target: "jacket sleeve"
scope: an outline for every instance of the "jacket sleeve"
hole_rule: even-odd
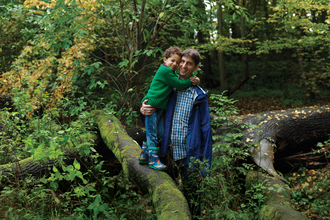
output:
[[[203,161],[206,161],[207,159],[208,171],[211,167],[212,157],[212,134],[211,121],[208,103],[207,100],[202,104],[204,105],[200,108],[201,114],[201,123],[203,151]],[[206,170],[202,170],[204,171],[201,171],[201,175],[204,176],[207,174]]]

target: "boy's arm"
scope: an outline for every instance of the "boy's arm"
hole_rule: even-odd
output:
[[[187,88],[191,86],[192,84],[190,78],[182,80],[180,80],[176,74],[171,70],[167,71],[162,74],[163,82],[167,85],[171,87],[175,88],[179,90]]]
[[[199,77],[195,76],[191,77],[190,79],[193,85],[199,85],[200,81]]]

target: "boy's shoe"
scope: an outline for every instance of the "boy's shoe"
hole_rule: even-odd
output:
[[[167,166],[162,163],[159,158],[158,153],[158,148],[154,147],[150,147],[148,148],[149,150],[149,156],[148,154],[149,160],[149,167],[156,170],[159,170],[163,171],[167,169]]]
[[[148,164],[148,149],[147,144],[148,143],[144,142],[143,143],[140,156],[139,159],[139,164]]]

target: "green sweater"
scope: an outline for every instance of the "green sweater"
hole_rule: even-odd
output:
[[[167,67],[162,64],[158,70],[157,71],[153,79],[150,87],[147,94],[143,99],[142,102],[146,99],[148,99],[148,100],[147,104],[160,109],[166,110],[167,104],[169,99],[169,95],[171,92],[173,88],[175,88],[179,90],[187,88],[191,86],[192,86],[192,84],[189,78],[184,80],[179,80],[178,76],[171,69]]]

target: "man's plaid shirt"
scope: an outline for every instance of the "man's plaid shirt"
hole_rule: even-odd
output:
[[[177,90],[177,99],[174,111],[172,122],[171,140],[171,144],[173,151],[173,157],[174,161],[176,161],[185,158],[187,154],[187,139],[188,123],[194,100],[194,95],[196,92],[192,86],[188,88],[183,90]]]

